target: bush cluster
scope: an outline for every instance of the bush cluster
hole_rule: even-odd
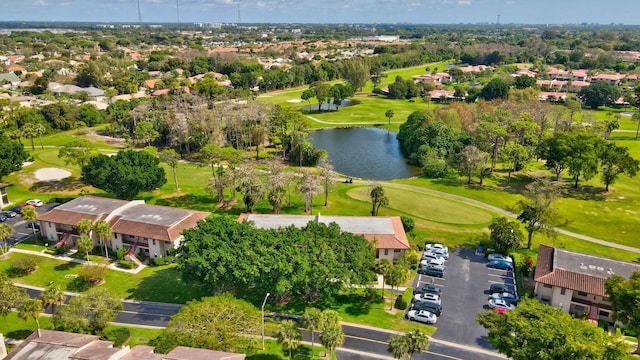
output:
[[[136,265],[133,261],[125,260],[121,260],[118,262],[118,266],[124,268],[129,269],[133,269],[137,266]]]
[[[130,339],[131,333],[129,329],[125,328],[112,328],[104,331],[104,335],[108,340],[114,342],[113,347],[118,347],[122,345]]]

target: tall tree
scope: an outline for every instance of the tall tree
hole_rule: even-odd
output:
[[[581,100],[583,104],[595,110],[600,106],[612,104],[619,96],[619,91],[611,84],[605,81],[597,81],[597,82],[586,87],[584,87],[578,92],[577,97]]]
[[[282,320],[277,327],[276,334],[276,338],[279,343],[282,344],[284,349],[289,351],[289,358],[293,360],[293,350],[297,349],[300,344],[302,337],[301,332],[297,325],[297,323],[292,320]]]
[[[93,230],[100,241],[104,246],[105,256],[108,260],[109,256],[107,244],[110,240],[112,236],[112,231],[109,223],[104,220],[98,220],[93,226]]]
[[[361,91],[363,86],[365,85],[370,76],[370,67],[368,62],[366,58],[360,57],[352,57],[342,63],[341,72],[340,70],[341,76],[355,91]]]
[[[78,251],[86,254],[86,259],[89,263],[90,259],[89,256],[89,252],[93,249],[94,245],[93,240],[89,237],[85,235],[84,235],[77,239],[76,242],[76,246]]]
[[[379,184],[373,184],[369,191],[369,197],[371,201],[372,206],[371,213],[372,216],[377,216],[380,207],[384,205],[385,206],[389,204],[389,199],[386,197],[383,186]]]
[[[217,192],[217,199],[218,203],[222,203],[224,199],[224,191],[227,185],[224,181],[229,168],[237,165],[240,161],[241,155],[241,151],[235,149],[231,147],[222,147],[212,144],[208,144],[202,148],[199,157],[201,162],[210,166],[212,170],[212,176],[207,187],[207,191],[212,194]]]
[[[59,306],[64,304],[66,300],[66,297],[64,293],[58,285],[53,284],[44,289],[41,293],[39,298],[45,310],[51,306],[52,313],[55,313],[56,306]]]
[[[518,201],[517,206],[520,212],[517,218],[524,224],[528,234],[527,249],[531,249],[533,235],[537,232],[541,231],[550,235],[554,234],[553,226],[562,223],[555,204],[559,195],[557,187],[547,179],[543,178],[536,180],[525,187],[524,198]]]
[[[553,136],[543,141],[540,147],[540,156],[547,161],[545,161],[545,167],[554,172],[556,181],[558,181],[563,172],[567,166],[571,150],[570,143],[571,137],[567,132],[554,132]]]
[[[619,336],[611,335],[599,328],[581,319],[573,318],[560,308],[552,307],[542,303],[535,299],[523,299],[516,309],[503,314],[492,311],[481,312],[477,317],[477,321],[489,331],[488,340],[501,353],[514,360],[555,359],[574,359],[578,360],[599,359],[606,360],[623,359],[627,351],[627,346]]]
[[[273,212],[277,214],[280,213],[286,192],[287,182],[288,177],[290,177],[291,173],[285,172],[283,167],[279,162],[274,160],[268,164],[268,177],[266,193],[267,191],[267,199],[273,208]]]
[[[172,316],[164,333],[164,337],[174,339],[176,345],[196,347],[225,351],[243,352],[248,350],[255,341],[255,335],[259,335],[260,323],[260,311],[246,301],[237,299],[227,293],[210,297],[203,298],[199,301],[193,301],[185,306],[176,314]],[[163,351],[170,351],[166,347]]]
[[[89,236],[90,236],[91,233],[93,229],[94,225],[91,219],[80,219],[76,226],[77,231],[80,235]]]
[[[166,149],[161,151],[159,155],[161,161],[167,164],[172,169],[175,187],[175,191],[179,191],[179,188],[177,176],[177,168],[180,161],[180,154],[173,149]]]
[[[461,154],[461,161],[460,166],[468,178],[468,182],[470,185],[472,177],[475,173],[480,172],[481,183],[482,185],[483,172],[488,158],[488,154],[480,150],[476,147],[472,145],[469,145],[464,148]]]
[[[335,186],[333,179],[336,174],[334,170],[333,166],[328,158],[322,158],[318,165],[319,170],[325,197],[324,202],[324,207],[328,206],[328,198],[330,192]]]
[[[40,324],[39,319],[42,309],[42,301],[34,299],[30,299],[25,301],[24,301],[17,307],[18,317],[26,321],[33,319],[36,323],[38,336],[41,336],[40,329]]]
[[[314,333],[320,329],[321,325],[322,317],[322,313],[319,309],[311,307],[307,307],[303,315],[303,323],[306,328],[310,331],[311,335],[311,358],[313,358],[315,354],[314,349]]]
[[[508,178],[507,185],[511,184],[510,183],[512,172],[517,171],[519,166],[528,158],[528,154],[527,149],[523,146],[519,144],[515,143],[508,143],[500,154],[500,157],[507,166],[508,172]]]
[[[597,135],[585,132],[577,132],[571,134],[569,142],[569,154],[567,160],[567,165],[569,173],[574,178],[574,188],[578,188],[578,183],[580,178],[588,180],[594,177],[598,170],[599,158],[604,141]]]
[[[32,224],[31,228],[32,230],[33,236],[35,239],[36,235],[36,227],[34,224],[38,217],[38,214],[35,208],[31,206],[27,206],[23,208],[22,207],[21,214],[22,219]]]
[[[58,158],[65,160],[65,165],[72,164],[76,164],[81,168],[88,162],[90,158],[98,153],[96,150],[92,149],[89,140],[78,138],[71,141],[58,150]]]
[[[392,267],[391,267],[384,279],[387,284],[391,287],[392,294],[390,304],[390,311],[393,307],[393,291],[394,287],[398,287],[406,281],[408,277],[408,270],[405,266],[397,265]]]
[[[637,333],[637,346],[635,353],[640,355],[640,307],[637,305],[640,304],[640,272],[634,271],[628,280],[621,276],[616,274],[611,275],[605,282],[605,287],[607,295],[611,302],[614,320],[623,323],[625,328]]]
[[[120,151],[114,156],[108,156],[101,154],[92,157],[89,161],[82,169],[82,175],[81,180],[85,183],[114,194],[117,198],[130,200],[137,196],[140,191],[151,191],[161,186],[166,183],[166,179],[164,169],[159,166],[159,159],[145,152],[141,152],[129,150]]]
[[[93,288],[84,295],[73,297],[68,304],[58,307],[53,316],[53,322],[56,328],[61,328],[66,331],[77,332],[89,332],[93,334],[99,334],[109,323],[115,319],[117,312],[122,310],[123,306],[119,298],[103,288]]]
[[[245,205],[245,212],[251,213],[256,203],[262,199],[265,193],[264,184],[260,175],[260,174],[254,166],[250,165],[243,165],[238,168],[239,179],[237,188],[243,196],[243,201]]]
[[[9,247],[7,239],[8,240],[12,235],[13,237],[14,231],[13,226],[9,225],[11,224],[2,223],[1,225],[0,223],[0,251],[3,258],[8,253]]]
[[[615,181],[618,175],[623,173],[628,175],[629,177],[633,177],[637,174],[640,165],[639,161],[632,158],[629,153],[627,148],[618,146],[613,143],[605,143],[600,155],[600,159],[602,171],[602,181],[605,185],[605,191],[609,191],[609,185]]]
[[[136,124],[135,131],[136,137],[140,143],[146,144],[148,146],[158,138],[160,134],[154,127],[153,123],[150,121],[144,120],[146,121],[141,121]]]
[[[489,101],[496,99],[507,99],[509,94],[509,85],[503,80],[499,78],[493,78],[481,89],[480,96],[483,99]]]
[[[320,341],[326,350],[329,356],[332,358],[334,354],[336,349],[342,345],[344,341],[344,336],[341,325],[339,321],[329,321],[331,322],[325,320],[320,337]]]
[[[420,354],[429,349],[429,342],[428,335],[420,329],[415,329],[404,335],[407,339],[408,345],[408,352],[410,360],[412,359],[414,353],[418,353]]]
[[[387,259],[385,258],[381,258],[383,259],[379,259],[376,263],[375,269],[376,273],[382,276],[382,287],[381,298],[384,299],[384,287],[386,283],[385,279],[390,270],[392,266],[391,262]]]
[[[321,112],[322,110],[322,105],[327,102],[330,97],[331,85],[324,82],[319,81],[314,83],[310,87],[310,89],[313,93],[318,102],[318,111]]]
[[[19,288],[13,285],[10,279],[4,273],[0,273],[0,316],[5,317],[13,308],[17,308],[19,304],[28,299],[28,296],[25,289]]]
[[[0,157],[0,180],[5,176],[13,172],[21,169],[24,162],[28,159],[29,155],[25,151],[23,145],[17,141],[14,141],[8,138],[4,135],[0,133],[0,154],[3,154]]]
[[[524,239],[524,237],[520,229],[520,225],[518,222],[512,221],[505,217],[500,217],[495,219],[489,226],[490,234],[490,238],[493,243],[495,251],[504,255],[508,255],[513,250],[517,249]]]
[[[302,195],[304,201],[305,207],[304,212],[307,213],[313,214],[312,210],[312,206],[313,198],[321,192],[322,188],[320,183],[321,181],[318,175],[307,169],[301,169],[302,176],[298,184],[298,189]]]
[[[394,116],[394,111],[390,109],[385,112],[385,117],[387,117],[388,121],[388,125],[390,125],[391,118],[395,117]]]

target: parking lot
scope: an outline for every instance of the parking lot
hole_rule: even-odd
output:
[[[8,218],[5,223],[11,225],[14,230],[13,236],[8,239],[9,246],[12,246],[33,236],[33,230],[27,227],[27,223],[19,214],[13,218]],[[39,215],[52,209],[57,204],[43,204],[45,205],[35,208]],[[37,234],[40,231],[36,231]]]
[[[445,274],[443,278],[434,277],[418,274],[414,283],[414,288],[428,284],[432,284],[442,289],[442,302],[443,312],[435,325],[437,329],[434,338],[466,345],[492,349],[486,338],[487,331],[475,321],[476,315],[480,312],[488,308],[489,286],[494,283],[505,284],[515,286],[515,279],[512,271],[490,269],[485,266],[488,262],[484,256],[475,254],[474,250],[464,249],[451,249],[449,258],[445,265]]]

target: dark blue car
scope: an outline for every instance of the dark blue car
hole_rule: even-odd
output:
[[[491,268],[503,270],[513,270],[513,265],[509,262],[502,260],[498,260],[496,261],[492,261],[487,264],[487,268]]]
[[[0,223],[3,222],[5,222],[7,219],[7,217],[3,215],[0,215]]]

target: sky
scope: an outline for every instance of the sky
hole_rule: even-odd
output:
[[[161,22],[237,22],[240,12],[240,22],[245,23],[407,23],[424,24],[496,23],[499,15],[501,24],[575,24],[586,23],[640,25],[640,1],[636,0],[339,0],[0,0],[0,21],[69,21],[92,22],[138,22],[138,1],[142,20],[146,23]]]

